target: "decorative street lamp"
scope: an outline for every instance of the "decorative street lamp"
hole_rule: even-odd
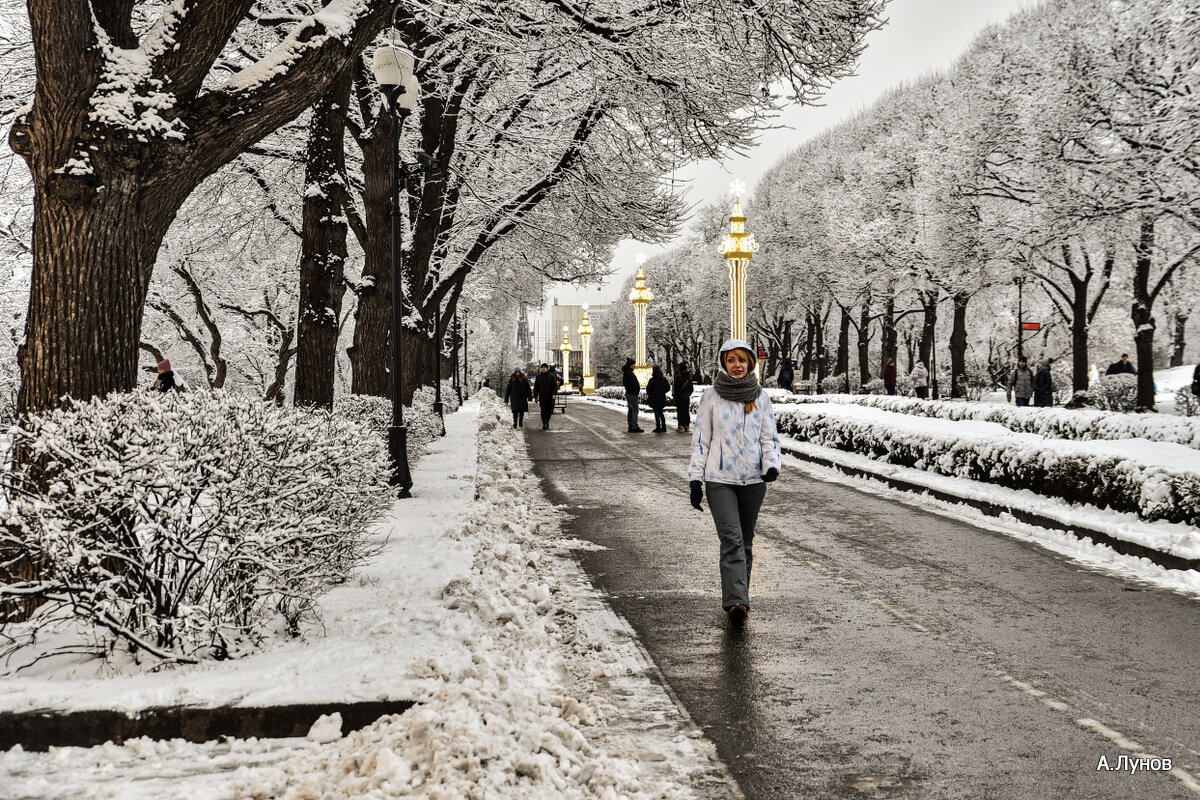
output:
[[[1023,333],[1024,329],[1023,320],[1023,302],[1022,291],[1025,278],[1022,274],[1014,277],[1014,282],[1017,286],[1018,298],[1017,326],[1018,328],[1017,351],[1018,362],[1024,359],[1023,348]]]
[[[469,321],[469,310],[464,306],[463,311],[462,346],[463,371],[462,375],[463,395],[464,399],[469,399],[469,383],[470,385],[468,362],[468,343]]]
[[[747,271],[749,262],[759,246],[755,241],[753,234],[747,233],[745,228],[746,220],[740,205],[740,197],[746,187],[742,181],[736,180],[729,186],[735,197],[735,203],[729,220],[730,226],[729,232],[719,246],[719,252],[723,254],[728,263],[730,290],[730,324],[731,338],[746,340],[746,293]]]
[[[459,355],[460,333],[458,310],[456,306],[454,311],[451,336],[452,342],[452,386],[454,390],[459,404],[461,405],[463,399],[462,386],[459,376]]]
[[[653,297],[652,291],[647,287],[643,269],[639,266],[635,282],[635,286],[630,293],[630,300],[634,306],[635,322],[635,363],[633,370],[641,386],[646,387],[652,370],[646,363],[646,319],[648,306]],[[644,257],[639,255],[639,259],[644,261]]]
[[[588,313],[588,306],[584,303],[582,320],[577,332],[581,338],[582,348],[582,369],[581,392],[585,394],[593,394],[596,388],[595,383],[595,376],[591,366],[590,338],[593,332]]]
[[[440,436],[446,436],[446,431],[444,421],[444,405],[441,395],[442,386],[441,373],[444,339],[444,333],[441,327],[440,305],[435,309],[434,324],[435,364],[435,397],[433,405],[433,410],[439,419],[440,427]]]
[[[569,326],[564,325],[562,329],[563,331],[563,340],[559,348],[562,356],[563,374],[563,384],[569,388],[571,387],[569,376],[569,359],[572,348],[569,341]]]
[[[392,275],[392,383],[393,417],[389,432],[389,453],[393,463],[391,485],[400,487],[399,498],[411,497],[412,480],[407,455],[407,430],[403,418],[402,387],[402,360],[403,282],[402,223],[400,197],[401,178],[400,137],[404,122],[415,106],[419,95],[419,86],[414,75],[414,58],[408,50],[391,45],[383,45],[376,50],[373,59],[373,72],[383,94],[386,106],[392,118],[392,202],[390,216]]]

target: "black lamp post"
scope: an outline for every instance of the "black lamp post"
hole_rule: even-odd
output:
[[[463,312],[464,321],[463,322],[462,340],[463,354],[463,395],[464,399],[469,399],[469,380],[468,357],[469,309],[464,307]]]
[[[1024,360],[1023,349],[1023,299],[1022,290],[1025,278],[1021,274],[1013,278],[1017,286],[1018,296],[1018,331],[1017,352],[1018,362]]]
[[[446,431],[444,421],[443,405],[441,394],[441,370],[443,343],[443,332],[441,326],[440,304],[435,310],[434,327],[435,357],[435,397],[433,408],[438,417],[441,426],[440,435],[445,437]]]
[[[458,310],[456,306],[453,319],[452,342],[453,386],[458,401],[461,405],[463,398],[462,385],[459,375],[459,357],[460,331]]]
[[[404,423],[402,395],[403,387],[402,371],[403,275],[402,224],[400,199],[402,171],[400,157],[400,136],[404,122],[415,106],[420,91],[413,74],[414,60],[410,52],[400,47],[384,45],[374,52],[373,71],[385,99],[387,108],[392,118],[392,204],[390,213],[392,257],[392,297],[393,301],[392,338],[393,361],[392,366],[393,419],[389,431],[389,451],[393,464],[391,484],[399,487],[399,498],[411,497],[412,480],[407,454],[407,428]]]

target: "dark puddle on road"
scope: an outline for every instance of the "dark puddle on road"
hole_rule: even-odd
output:
[[[119,744],[129,739],[144,737],[161,740],[182,739],[192,742],[207,742],[227,737],[249,739],[304,737],[320,715],[341,714],[343,734],[365,727],[381,717],[403,713],[414,705],[414,700],[346,703],[302,704],[267,707],[169,708],[149,709],[132,716],[118,711],[94,710],[59,713],[32,712],[0,713],[0,751],[19,745],[26,751],[45,751],[52,747],[91,747],[111,741]]]

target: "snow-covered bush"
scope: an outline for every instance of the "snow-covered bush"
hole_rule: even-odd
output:
[[[1137,406],[1137,380],[1136,375],[1123,374],[1106,375],[1098,377],[1089,385],[1088,390],[1089,395],[1095,403],[1096,407],[1102,410],[1124,412],[1130,412],[1135,410]]]
[[[909,430],[885,420],[860,419],[821,412],[820,407],[803,404],[775,411],[779,432],[802,441],[864,455],[883,462],[1019,489],[1034,489],[1040,494],[1062,498],[1068,501],[1137,514],[1145,519],[1200,525],[1200,474],[1141,464],[1112,455],[1087,452],[1064,441],[1038,443],[983,437],[965,437],[955,431]]]
[[[152,393],[143,391],[72,403],[62,409],[26,417],[9,432],[28,455],[27,465],[0,475],[3,500],[0,552],[35,567],[36,578],[0,585],[0,603],[35,598],[41,604],[27,622],[9,624],[6,631],[18,644],[63,623],[88,626],[111,649],[119,639],[132,650],[176,661],[234,655],[259,641],[270,629],[296,631],[300,621],[311,613],[315,599],[372,554],[366,536],[368,525],[390,503],[386,443],[346,415],[285,407],[229,392]]]
[[[872,395],[882,395],[886,394],[886,388],[882,378],[873,378],[864,385],[863,388],[864,393]]]
[[[820,383],[822,392],[829,394],[834,393],[846,393],[846,381],[847,377],[844,373],[824,378]],[[861,385],[860,378],[857,373],[850,373],[849,378],[849,393],[853,394],[858,392]]]
[[[625,400],[626,394],[623,386],[602,386],[595,392],[596,396],[607,399],[618,400]]]
[[[432,386],[419,388],[414,394],[412,405],[404,407],[404,423],[408,430],[407,439],[410,461],[415,461],[431,442],[442,435],[443,427],[433,409],[435,393]],[[384,397],[352,394],[339,397],[335,404],[336,411],[365,426],[380,440],[386,443],[393,413],[392,400]],[[453,413],[459,406],[457,397],[447,382],[443,382],[442,402],[444,414]]]
[[[1187,417],[1191,417],[1200,416],[1200,398],[1193,394],[1190,388],[1186,386],[1177,390],[1175,397],[1175,406],[1177,414]]]

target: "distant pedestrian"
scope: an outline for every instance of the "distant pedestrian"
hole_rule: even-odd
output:
[[[1106,370],[1105,375],[1126,374],[1132,374],[1136,376],[1137,372],[1133,364],[1130,362],[1128,354],[1122,354],[1119,360],[1111,364]]]
[[[535,380],[533,387],[533,396],[538,402],[540,407],[542,426],[542,430],[549,430],[550,421],[554,411],[556,396],[561,383],[556,374],[549,370],[548,364],[542,363],[539,369],[539,373]]]
[[[793,362],[788,358],[784,358],[778,377],[778,383],[779,387],[791,392],[794,379],[794,373]]]
[[[157,377],[152,387],[154,390],[165,393],[173,389],[178,389],[170,363],[168,359],[164,359],[157,364]]]
[[[664,375],[660,366],[656,365],[652,368],[652,374],[647,384],[646,389],[647,402],[653,412],[655,420],[654,433],[663,433],[667,430],[666,425],[665,408],[667,404],[667,396],[671,388],[670,383]]]
[[[1038,362],[1038,366],[1033,379],[1033,399],[1035,407],[1051,407],[1053,403],[1053,396],[1054,386],[1051,372],[1052,358],[1048,358],[1043,362]]]
[[[1017,367],[1011,375],[1006,387],[1006,400],[1015,400],[1015,405],[1023,407],[1029,405],[1034,393],[1034,372],[1029,369],[1025,358],[1020,358]]]
[[[731,338],[722,345],[713,385],[704,392],[699,405],[688,473],[691,505],[699,511],[705,490],[720,542],[720,569],[722,588],[722,605],[732,626],[744,625],[749,609],[749,585],[753,560],[752,546],[757,518],[766,492],[766,484],[777,479],[781,465],[781,452],[770,399],[753,372],[754,354],[747,342]]]
[[[1191,391],[1194,396],[1200,397],[1200,364],[1198,364],[1195,369],[1193,374],[1193,378],[1191,386]]]
[[[528,401],[533,398],[532,388],[523,372],[519,368],[512,373],[504,392],[504,401],[509,404],[513,417],[513,428],[523,427],[524,416],[528,409]]]
[[[894,359],[888,359],[882,371],[882,377],[885,390],[887,395],[896,395],[896,389],[897,373]]]
[[[688,432],[691,426],[690,413],[690,402],[694,387],[690,370],[686,362],[680,362],[675,372],[672,393],[677,415],[677,432]]]
[[[910,374],[917,397],[921,399],[928,399],[928,388],[929,372],[922,359],[918,359],[917,363]]]
[[[627,413],[628,433],[640,433],[645,431],[640,428],[638,421],[638,401],[641,388],[639,380],[633,370],[634,364],[634,359],[628,357],[622,371],[622,379],[627,401]]]

